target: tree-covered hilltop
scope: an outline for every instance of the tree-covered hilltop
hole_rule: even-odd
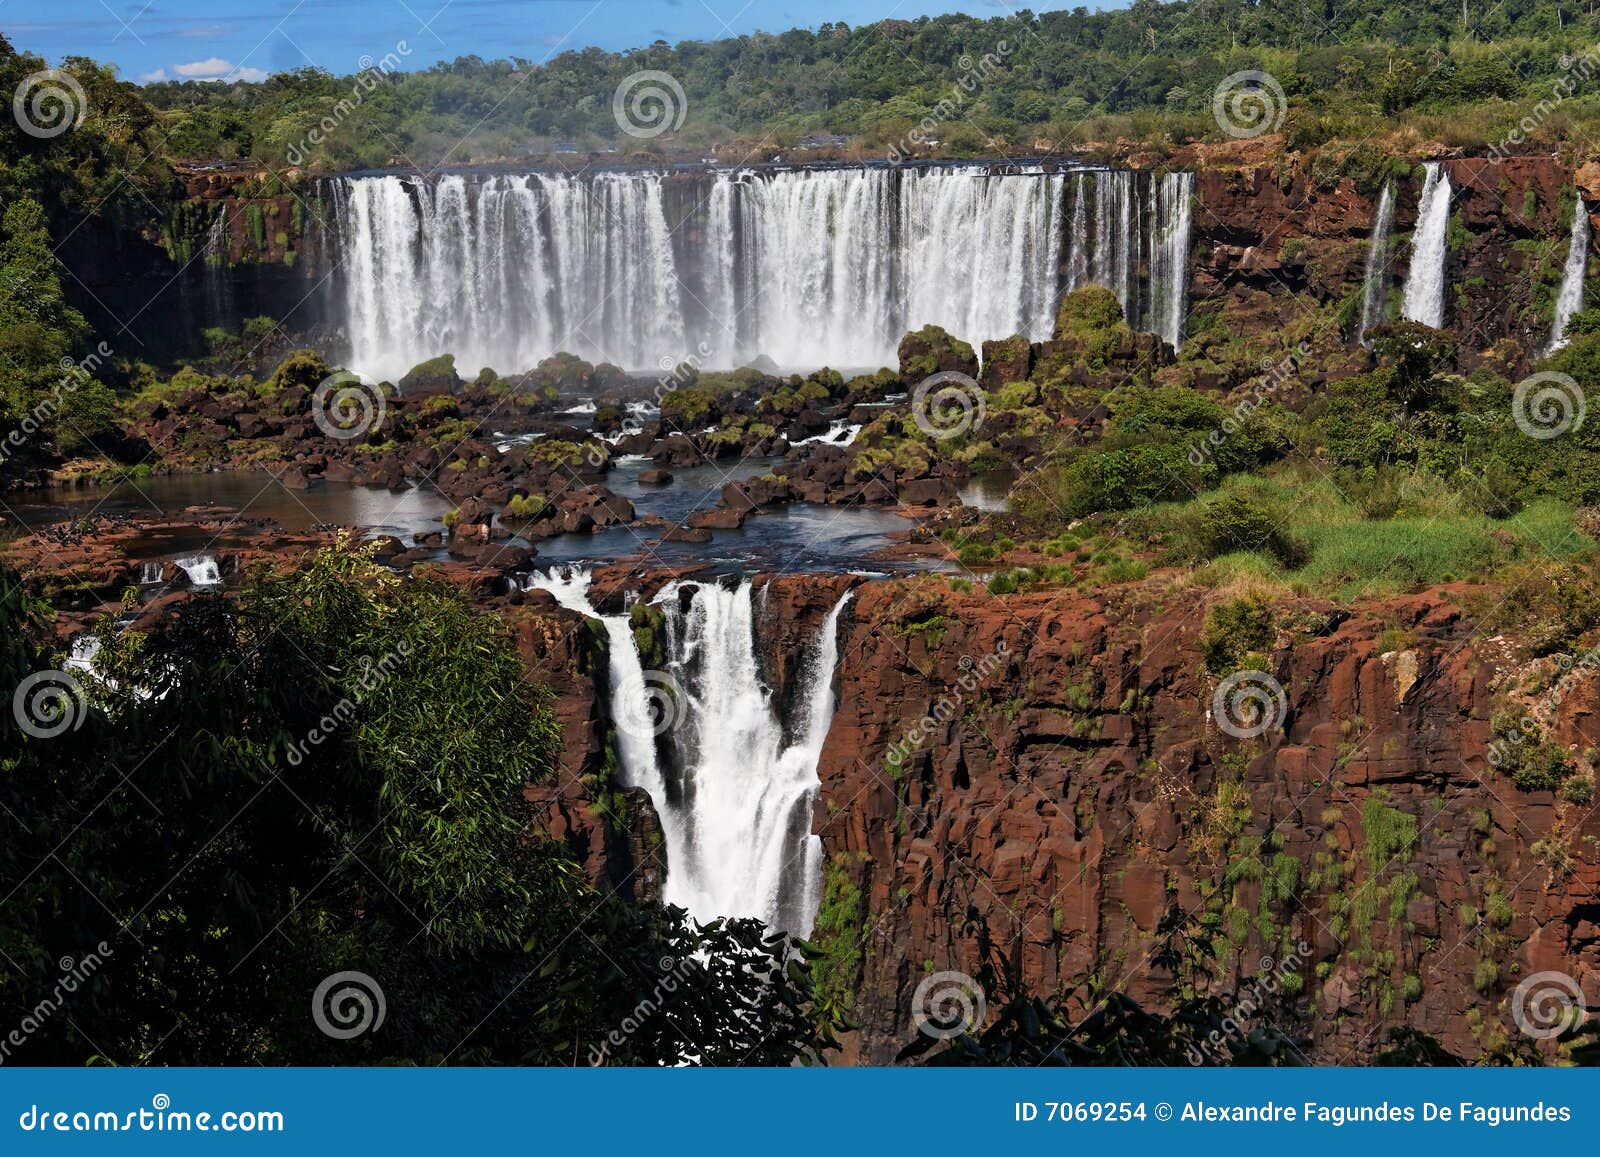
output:
[[[1220,0],[1140,1],[1127,8],[1097,13],[1083,9],[982,18],[960,15],[803,29],[610,53],[594,48],[563,53],[543,65],[520,57],[488,62],[473,55],[413,73],[370,73],[365,84],[312,68],[273,76],[264,83],[163,82],[146,88],[172,155],[187,158],[253,158],[282,169],[291,157],[332,169],[410,161],[421,165],[512,157],[552,148],[696,149],[719,143],[786,145],[813,131],[846,134],[862,150],[884,150],[929,120],[927,152],[955,155],[1028,147],[1041,138],[1061,146],[1128,136],[1156,143],[1219,133],[1211,113],[1214,90],[1224,78],[1246,69],[1270,72],[1289,98],[1288,128],[1303,143],[1406,127],[1462,144],[1487,144],[1503,138],[1563,76],[1578,81],[1554,116],[1541,116],[1540,132],[1560,137],[1596,110],[1581,56],[1596,44],[1600,18],[1573,0],[1436,1],[1408,4]],[[642,141],[619,133],[612,102],[620,83],[642,69],[666,72],[683,88],[682,125]],[[326,119],[325,142],[308,145],[307,134]]]

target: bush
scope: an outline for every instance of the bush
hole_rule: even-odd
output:
[[[1224,675],[1247,666],[1247,661],[1269,651],[1276,636],[1273,601],[1264,593],[1254,592],[1214,607],[1208,616],[1199,641],[1208,670],[1215,674]]]
[[[1234,494],[1227,494],[1213,500],[1195,505],[1188,513],[1186,529],[1194,541],[1195,551],[1199,557],[1207,560],[1238,551],[1266,553],[1286,569],[1294,570],[1304,566],[1308,559],[1308,551],[1304,543],[1280,526],[1278,518],[1244,497]]]

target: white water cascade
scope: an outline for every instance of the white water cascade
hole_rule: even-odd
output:
[[[196,587],[215,587],[223,585],[217,560],[209,553],[175,559],[175,565],[184,571],[192,585]]]
[[[1449,177],[1438,163],[1428,163],[1412,241],[1410,265],[1404,291],[1402,317],[1436,328],[1442,327],[1444,319],[1445,283],[1448,226],[1451,206],[1451,188]]]
[[[838,620],[850,594],[840,599],[823,623],[784,712],[781,696],[763,682],[756,646],[759,610],[751,581],[732,588],[698,582],[670,583],[652,601],[665,613],[667,671],[644,671],[627,615],[598,615],[587,600],[588,572],[554,572],[533,577],[531,586],[550,591],[562,605],[603,621],[609,639],[611,705],[625,785],[644,788],[662,819],[669,865],[663,898],[702,922],[723,916],[751,916],[801,936],[809,935],[821,897],[822,852],[819,838],[810,831],[818,786],[817,764],[833,713]]]
[[[1150,262],[1150,284],[1151,314],[1145,327],[1158,334],[1176,349],[1181,346],[1187,305],[1188,263],[1192,218],[1193,172],[1164,174],[1158,187],[1152,190],[1152,244]]]
[[[1557,298],[1551,336],[1547,352],[1554,352],[1567,345],[1566,330],[1572,318],[1582,308],[1589,253],[1590,237],[1589,210],[1580,196],[1575,206],[1563,276]]]
[[[1187,283],[1191,173],[1149,178],[1127,171],[1046,172],[1027,168],[992,174],[972,165],[899,170],[875,167],[775,172],[744,170],[708,174],[448,175],[435,181],[391,175],[334,179],[323,185],[334,225],[336,310],[343,315],[350,365],[367,376],[396,379],[417,362],[449,351],[468,377],[484,366],[517,373],[558,350],[652,372],[692,359],[707,367],[745,365],[763,355],[791,370],[825,364],[855,368],[892,364],[903,332],[932,323],[974,343],[1021,333],[1036,341],[1049,337],[1059,291],[1094,282],[1114,288],[1130,321],[1178,341]]]
[[[1358,343],[1365,346],[1367,331],[1384,320],[1387,314],[1391,257],[1391,247],[1394,213],[1394,194],[1393,181],[1384,184],[1377,206],[1369,241],[1364,274],[1362,312],[1357,337]]]

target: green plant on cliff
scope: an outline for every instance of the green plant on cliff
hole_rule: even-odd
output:
[[[813,945],[812,962],[817,1014],[820,1023],[826,1026],[849,1026],[861,980],[869,915],[865,896],[854,874],[864,871],[868,863],[866,856],[837,853],[829,859],[824,875],[822,898],[811,939]]]
[[[1276,604],[1265,592],[1254,591],[1212,608],[1207,617],[1199,642],[1208,669],[1215,675],[1226,675],[1243,668],[1260,669],[1268,663],[1265,655],[1271,648],[1276,636]]]

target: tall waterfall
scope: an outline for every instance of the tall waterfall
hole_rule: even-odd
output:
[[[763,683],[756,648],[759,613],[751,581],[732,588],[694,582],[669,584],[653,600],[666,618],[666,672],[644,671],[627,615],[598,615],[587,601],[588,573],[553,573],[532,580],[565,606],[602,620],[609,639],[611,708],[626,785],[645,788],[662,820],[668,863],[664,898],[703,922],[720,916],[752,916],[801,936],[809,935],[821,898],[822,855],[820,839],[810,832],[818,786],[817,764],[833,713],[838,620],[849,593],[833,607],[813,644],[786,714],[776,693]]]
[[[1392,180],[1384,184],[1377,206],[1370,236],[1364,274],[1362,312],[1357,337],[1358,343],[1365,346],[1367,330],[1383,321],[1387,312],[1391,258],[1391,241],[1394,213],[1394,190]]]
[[[892,365],[903,332],[934,323],[973,343],[1021,333],[1036,341],[1050,336],[1058,292],[1094,281],[1114,288],[1131,322],[1179,339],[1188,271],[1190,173],[1153,179],[1122,171],[1052,173],[1027,169],[991,175],[978,166],[702,173],[698,174],[452,175],[433,180],[393,175],[333,179],[323,189],[333,223],[334,293],[348,343],[347,363],[367,376],[397,378],[418,361],[449,351],[467,375],[486,365],[514,373],[559,350],[650,372],[691,359],[704,366],[734,366],[764,355],[786,367]]]
[[[1590,240],[1589,210],[1580,196],[1575,206],[1563,276],[1557,298],[1551,337],[1547,352],[1555,352],[1567,344],[1566,329],[1574,314],[1582,310]]]
[[[1157,189],[1152,190],[1151,315],[1147,328],[1158,334],[1176,349],[1181,346],[1187,302],[1188,270],[1194,174],[1185,172],[1164,174]]]
[[[1410,265],[1404,291],[1402,314],[1405,318],[1436,328],[1442,327],[1444,319],[1445,272],[1448,227],[1451,204],[1451,188],[1449,178],[1438,163],[1428,163],[1412,243]]]

